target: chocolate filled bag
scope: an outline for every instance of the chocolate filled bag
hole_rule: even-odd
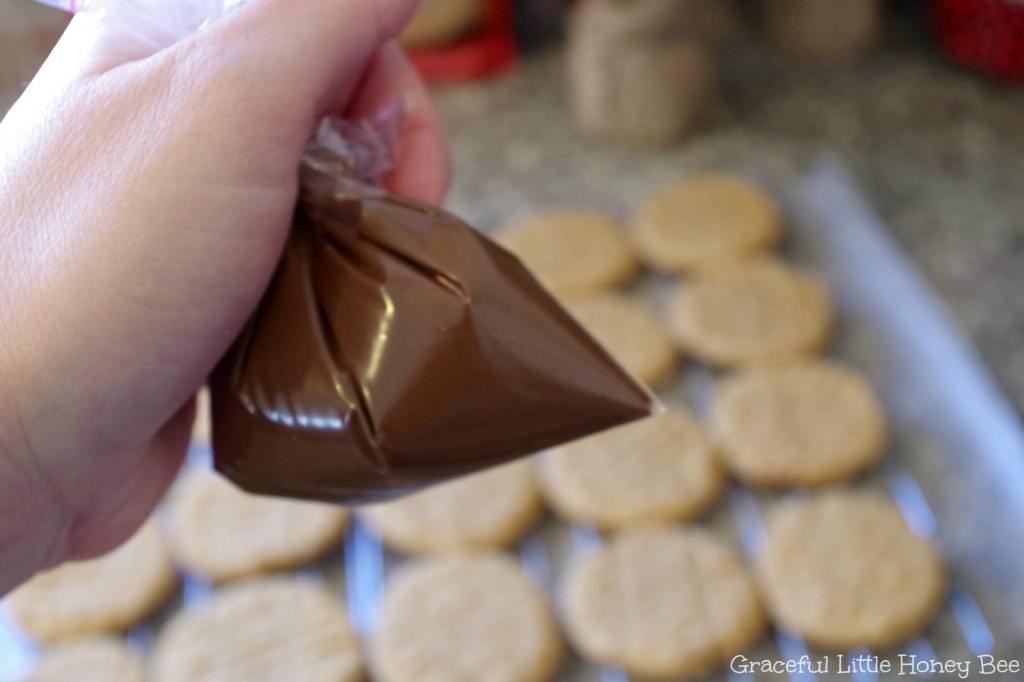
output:
[[[343,503],[375,502],[536,452],[553,445],[649,415],[655,402],[648,390],[636,382],[586,333],[509,253],[449,213],[379,190],[367,183],[385,172],[390,140],[376,127],[333,121],[322,124],[303,162],[301,194],[287,246],[272,283],[248,325],[211,377],[214,466],[239,486],[253,492]]]

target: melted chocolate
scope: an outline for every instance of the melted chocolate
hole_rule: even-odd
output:
[[[440,481],[524,456],[563,442],[649,415],[654,399],[587,334],[509,253],[449,214],[386,193],[354,200],[334,191],[329,177],[305,177],[304,192],[278,273],[250,323],[211,378],[215,467],[239,486],[253,492],[345,503],[378,501]]]

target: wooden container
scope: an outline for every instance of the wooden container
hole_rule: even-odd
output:
[[[423,0],[410,22],[404,30],[400,38],[401,42],[410,49],[414,49],[443,46],[455,42],[483,26],[486,16],[485,0]]]
[[[573,114],[578,127],[586,133],[627,143],[647,145],[668,145],[677,141],[693,128],[716,91],[716,63],[715,46],[720,29],[716,6],[719,0],[583,0],[575,6],[570,18],[567,63]]]
[[[791,57],[806,61],[835,61],[852,57],[870,47],[881,36],[883,24],[883,0],[760,0],[766,31],[771,41],[782,51]]]

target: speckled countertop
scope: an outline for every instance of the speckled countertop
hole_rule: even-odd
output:
[[[953,69],[914,40],[893,40],[854,63],[824,68],[787,64],[755,41],[741,40],[728,49],[723,61],[721,97],[702,128],[686,144],[669,151],[631,150],[579,137],[568,121],[562,59],[557,47],[531,54],[517,72],[483,85],[443,87],[435,93],[452,138],[457,173],[449,205],[485,230],[520,212],[547,205],[584,203],[613,210],[625,217],[646,193],[691,168],[737,169],[778,188],[791,181],[821,149],[839,149],[872,201],[966,329],[1018,410],[1024,413],[1024,89],[997,85]]]

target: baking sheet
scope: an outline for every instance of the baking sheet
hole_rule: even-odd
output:
[[[959,673],[909,675],[899,656],[917,655],[916,662],[970,662],[970,679],[980,676],[979,654],[1001,660],[1024,659],[1024,493],[1024,433],[1015,414],[934,293],[896,245],[838,158],[823,158],[784,196],[792,228],[788,252],[793,261],[823,273],[832,285],[842,326],[836,352],[870,374],[893,420],[894,444],[886,465],[861,485],[889,488],[916,532],[937,538],[953,568],[953,578],[946,609],[929,631],[884,658],[893,662],[894,673],[875,673],[863,666],[852,672],[837,672],[838,658],[830,656],[830,674],[816,674],[805,669],[788,674],[724,672],[714,680],[887,680],[956,679]],[[363,634],[372,630],[387,571],[401,559],[384,551],[373,536],[356,524],[340,553],[308,571],[322,574],[347,597],[354,622]],[[523,542],[518,550],[529,573],[555,590],[569,555],[602,541],[595,531],[548,520]],[[755,556],[762,538],[764,513],[777,499],[735,486],[715,513],[703,523]],[[0,681],[14,680],[38,653],[12,626],[6,613],[0,614]],[[753,661],[822,660],[822,654],[808,651],[798,637],[775,635],[746,656]],[[704,408],[713,377],[708,371],[690,365],[664,399]],[[178,598],[159,619],[130,633],[132,642],[142,650],[149,647],[162,619],[181,604],[207,599],[211,586],[188,578]],[[570,656],[560,678],[567,681],[628,682],[620,671],[595,669]],[[986,675],[987,680],[1024,679],[1024,674]],[[209,453],[196,451],[193,463],[206,462]],[[655,291],[665,282],[649,282]]]

